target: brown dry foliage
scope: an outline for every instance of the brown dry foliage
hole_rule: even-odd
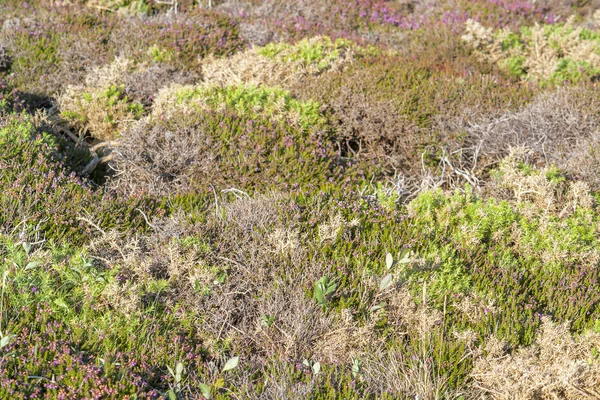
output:
[[[600,175],[597,168],[599,162],[600,124],[598,96],[598,89],[594,87],[560,88],[536,96],[531,102],[519,110],[492,117],[474,117],[470,121],[463,119],[454,119],[444,128],[449,131],[464,132],[468,135],[462,145],[471,149],[464,154],[470,156],[470,167],[476,166],[480,173],[484,172],[489,165],[493,165],[509,154],[512,148],[521,147],[532,150],[528,161],[540,166],[555,165],[574,177],[582,178],[591,185],[592,190],[600,186]]]
[[[402,344],[403,337],[407,344],[405,348],[391,348],[385,347],[377,349],[364,357],[364,378],[367,384],[378,393],[386,393],[405,398],[420,398],[430,400],[442,398],[456,398],[458,393],[453,392],[449,387],[447,377],[439,371],[435,364],[433,354],[435,341],[443,340],[442,331],[443,313],[425,304],[416,304],[406,287],[401,287],[386,296],[387,306],[385,310],[388,321],[393,328],[394,335]]]
[[[153,223],[157,233],[144,236],[125,238],[114,233],[108,233],[90,245],[90,249],[97,258],[120,267],[119,279],[106,289],[102,306],[115,308],[127,313],[137,312],[150,301],[170,305],[179,304],[187,314],[192,313],[198,315],[198,328],[208,348],[224,340],[231,343],[235,352],[258,362],[277,357],[298,360],[315,357],[331,363],[343,363],[348,361],[348,357],[372,343],[370,327],[358,328],[350,316],[338,317],[327,315],[313,299],[306,296],[305,290],[327,272],[325,266],[307,256],[307,245],[295,230],[296,212],[288,199],[280,195],[274,194],[253,199],[243,199],[221,205],[224,219],[213,217],[203,225],[189,225],[182,218]],[[149,281],[163,278],[170,283],[166,293],[140,295]],[[196,246],[184,246],[176,237],[186,237],[190,235],[203,238],[213,247],[208,253]],[[295,244],[282,248],[279,244],[277,230],[286,230]],[[222,284],[214,282],[216,270],[227,271],[227,277]],[[274,324],[269,326],[264,325],[262,315],[274,317]],[[208,289],[204,294],[195,290],[199,285]]]
[[[158,93],[163,88],[172,85],[186,85],[193,84],[200,80],[200,75],[196,72],[180,70],[168,65],[162,64],[155,64],[140,68],[126,75],[124,82],[126,94],[134,100],[149,107]]]
[[[172,131],[160,125],[151,123],[143,119],[136,124],[121,138],[118,147],[114,149],[115,158],[111,165],[116,174],[110,186],[122,192],[131,193],[141,191],[155,195],[167,195],[176,191],[184,191],[190,189],[193,179],[198,178],[198,173],[206,178],[205,182],[212,182],[224,172],[220,170],[220,164],[217,159],[217,144],[212,137],[199,127],[192,127],[182,128]]]
[[[567,323],[556,325],[547,317],[543,317],[542,326],[535,343],[529,347],[522,348],[511,354],[506,351],[501,341],[489,339],[482,353],[475,358],[473,370],[470,375],[473,379],[471,386],[471,398],[484,399],[576,399],[600,399],[600,364],[593,355],[593,349],[600,349],[600,333],[589,333],[576,338],[570,334]]]
[[[579,206],[590,210],[595,204],[589,184],[584,181],[574,181],[566,180],[556,183],[546,177],[553,172],[547,166],[533,172],[527,172],[523,171],[522,165],[532,165],[530,161],[533,151],[523,148],[513,148],[507,157],[503,159],[498,169],[499,174],[489,181],[485,191],[487,195],[491,196],[497,199],[506,199],[523,205],[528,212],[539,213],[557,213],[564,217],[574,212]]]

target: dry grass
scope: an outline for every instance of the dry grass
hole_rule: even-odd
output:
[[[424,304],[416,304],[414,300],[406,288],[401,288],[392,292],[388,297],[389,305],[385,311],[389,322],[394,329],[394,336],[400,338],[404,337],[408,344],[406,348],[377,348],[363,359],[364,363],[364,378],[370,387],[375,388],[381,393],[386,393],[404,398],[418,398],[432,400],[443,398],[456,398],[460,394],[449,389],[448,377],[441,372],[435,360],[435,340],[443,340],[442,327],[444,316],[441,312]],[[410,338],[416,339],[413,343]]]
[[[499,341],[489,340],[481,355],[475,358],[473,371],[471,372],[473,392],[471,398],[512,399],[600,399],[600,365],[594,353],[600,346],[600,334],[590,333],[575,338],[570,334],[567,323],[556,325],[546,316],[542,321],[541,330],[535,344],[512,353],[507,353]]]

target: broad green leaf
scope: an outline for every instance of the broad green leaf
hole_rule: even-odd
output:
[[[181,376],[184,369],[183,363],[179,362],[176,367],[176,380],[178,383],[181,379]]]
[[[229,359],[223,368],[222,372],[225,372],[229,370],[236,368],[239,362],[239,357],[236,356]]]
[[[410,258],[411,252],[407,249],[403,249],[400,255],[400,259],[399,263],[404,264],[409,263],[411,262]]]
[[[387,253],[386,258],[386,266],[389,271],[393,265],[393,257],[391,253]]]
[[[210,386],[203,383],[200,383],[199,385],[202,395],[208,400],[212,399],[211,398],[211,388]]]
[[[379,287],[380,291],[384,291],[386,289],[392,284],[393,280],[393,278],[391,274],[387,274],[382,280]]]
[[[312,368],[313,372],[315,375],[320,373],[321,369],[321,366],[319,362],[317,362],[313,364]]]
[[[68,309],[69,308],[66,302],[62,299],[59,298],[54,300],[54,304],[55,304],[60,307]]]
[[[31,261],[33,262],[29,262],[25,268],[25,270],[33,269],[34,268],[38,267],[41,263],[37,261]]]
[[[331,285],[327,287],[327,289],[325,293],[327,295],[333,293],[337,287],[337,284],[331,284]]]
[[[3,336],[0,340],[0,348],[3,348],[9,344],[11,339],[15,336],[11,334],[7,334],[9,335]]]

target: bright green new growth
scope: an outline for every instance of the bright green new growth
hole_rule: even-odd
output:
[[[246,85],[225,87],[203,86],[180,86],[162,93],[157,100],[155,106],[155,113],[161,114],[166,111],[177,112],[178,110],[193,111],[229,109],[234,110],[239,116],[258,117],[265,117],[278,121],[286,118],[304,129],[324,123],[325,119],[321,112],[319,103],[312,101],[300,101],[292,97],[289,92],[282,88]]]
[[[315,66],[320,70],[329,69],[340,57],[340,55],[346,52],[354,52],[360,54],[372,54],[378,52],[372,47],[365,48],[357,45],[351,41],[346,39],[340,38],[333,41],[328,36],[320,36],[314,38],[304,39],[297,43],[292,45],[287,43],[271,43],[257,50],[259,54],[278,62],[300,62],[307,66]]]

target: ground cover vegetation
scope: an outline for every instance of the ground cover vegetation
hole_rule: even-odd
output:
[[[0,399],[82,399],[600,399],[600,93],[600,2],[565,0],[312,0],[151,1],[147,0],[5,0],[0,7]]]

